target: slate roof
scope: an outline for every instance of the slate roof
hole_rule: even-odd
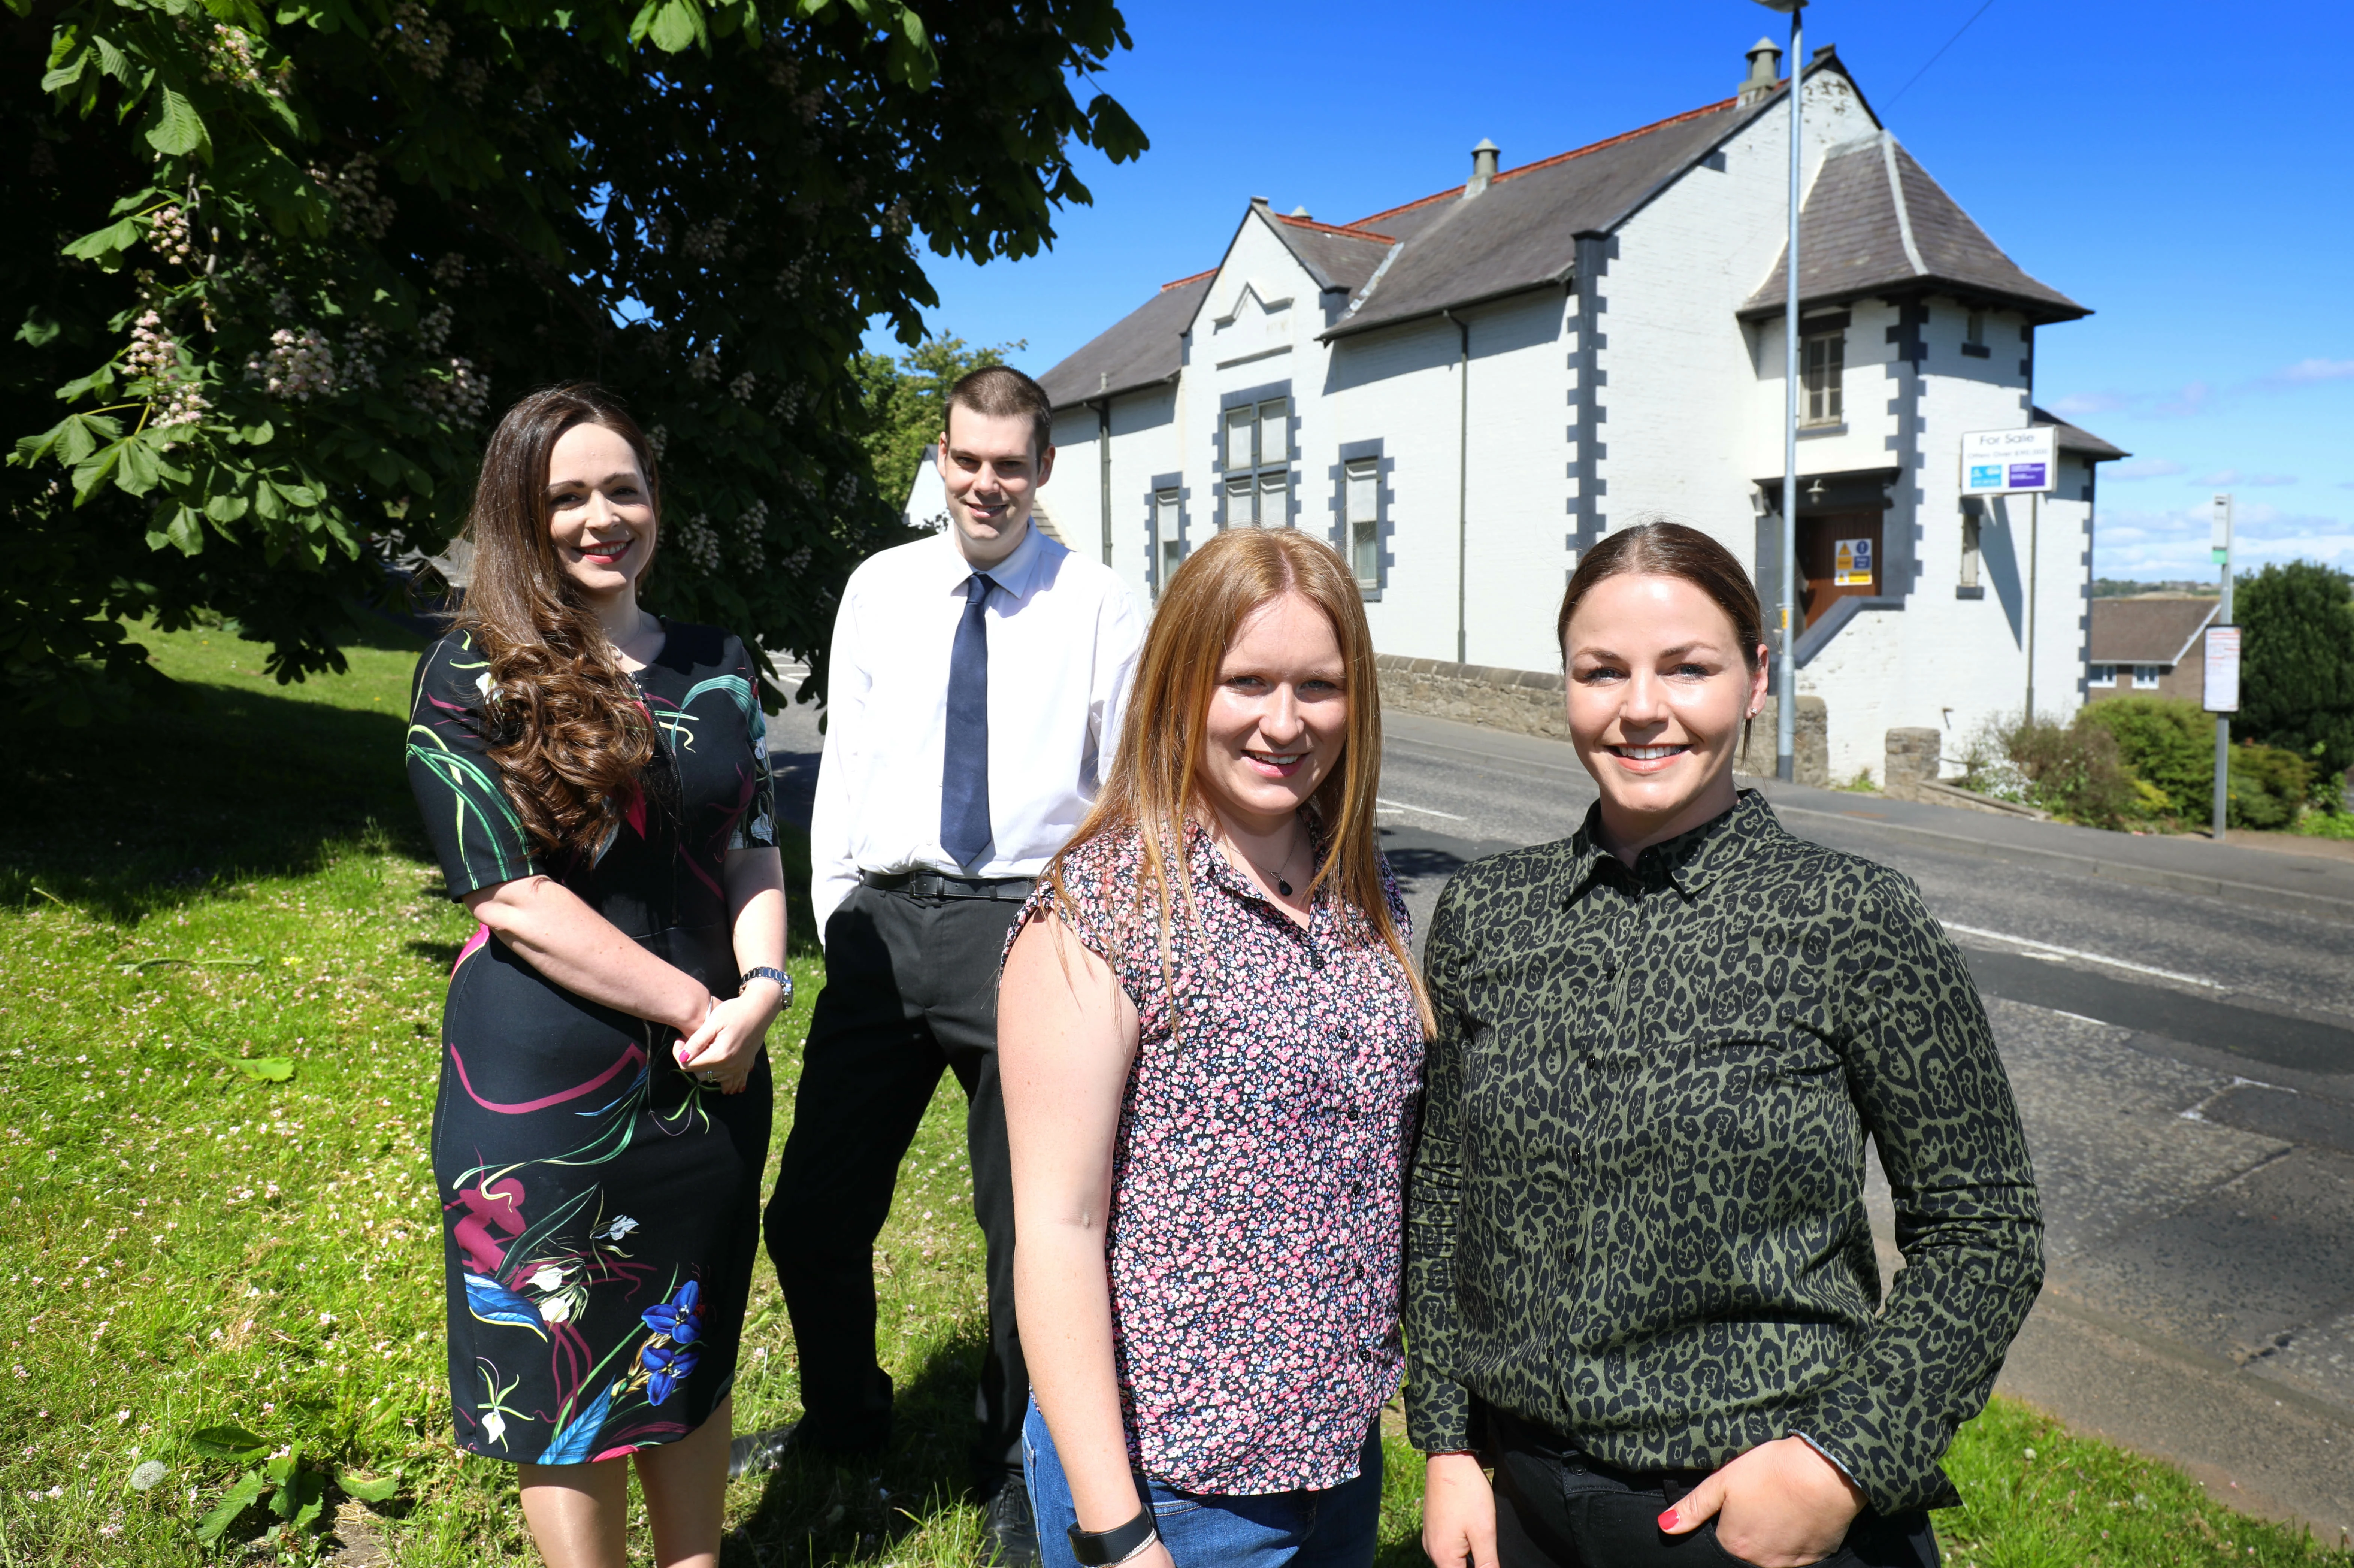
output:
[[[1353,296],[1373,276],[1396,242],[1395,237],[1360,226],[1331,226],[1302,217],[1270,214],[1276,232],[1322,291],[1340,291]]]
[[[2022,308],[2036,322],[2073,321],[2092,312],[2024,272],[2004,254],[1891,135],[1885,131],[1830,149],[1800,209],[1801,304],[1835,303],[1897,291],[1916,291],[1926,284]],[[1747,318],[1779,314],[1786,307],[1787,244],[1767,278],[1739,313]]]
[[[1405,243],[1376,283],[1323,336],[1336,338],[1543,286],[1561,286],[1572,273],[1578,235],[1607,233],[1734,132],[1782,100],[1779,92],[1744,107],[1728,99],[1593,144],[1500,173],[1479,196],[1465,200],[1460,186],[1359,220],[1348,228],[1394,235]]]
[[[2092,599],[2087,657],[2089,662],[2117,664],[2178,664],[2190,656],[2196,640],[2219,609],[2219,600],[2206,598],[2139,596]]]
[[[2056,444],[2059,450],[2082,454],[2094,463],[2131,456],[2126,450],[2039,408],[2031,408],[2031,423],[2054,426]]]
[[[1175,379],[1182,364],[1182,334],[1190,325],[1215,275],[1215,269],[1163,286],[1158,294],[1038,378],[1053,407],[1060,408]]]

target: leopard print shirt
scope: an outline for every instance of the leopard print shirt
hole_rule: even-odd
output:
[[[1596,847],[1596,816],[1574,837],[1466,866],[1442,894],[1427,946],[1427,977],[1440,1028],[1428,1057],[1426,1121],[1410,1180],[1405,1315],[1410,1440],[1426,1451],[1476,1447],[1477,1401],[1555,1429],[1599,1461],[1631,1469],[1712,1468],[1760,1442],[1803,1434],[1843,1467],[1882,1513],[1958,1501],[1938,1464],[1957,1426],[1978,1411],[2041,1283],[2041,1225],[2031,1166],[2009,1084],[1966,964],[1904,876],[1789,834],[1754,791],[1721,818],[1643,852],[1633,870]],[[1893,1192],[1904,1261],[1884,1300],[1863,1200],[1865,1139],[1875,1139]]]

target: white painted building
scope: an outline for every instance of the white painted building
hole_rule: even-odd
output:
[[[1073,547],[1096,550],[1147,599],[1189,547],[1225,525],[1294,525],[1323,533],[1356,565],[1380,650],[1477,666],[1558,671],[1553,617],[1578,555],[1612,528],[1662,513],[1710,531],[1752,567],[1769,605],[1778,602],[1788,113],[1776,48],[1761,42],[1737,96],[1516,170],[1483,142],[1466,185],[1336,227],[1253,199],[1215,269],[1178,281],[1040,378],[1056,405],[1054,515]],[[1801,288],[1805,366],[1797,511],[1807,626],[1799,641],[1800,691],[1827,700],[1832,774],[1878,768],[1886,728],[1930,724],[1961,738],[1987,714],[2022,705],[2032,605],[2036,707],[2066,715],[2084,701],[2095,464],[2124,453],[2032,408],[2034,331],[2089,313],[2014,266],[1883,128],[1832,50],[1819,50],[1806,69]],[[2060,489],[2037,505],[1959,498],[1960,434],[2032,423],[2060,425]]]

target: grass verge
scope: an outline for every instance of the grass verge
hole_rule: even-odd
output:
[[[391,1499],[369,1506],[326,1487],[323,1534],[286,1531],[259,1504],[225,1524],[213,1560],[334,1560],[436,1567],[531,1563],[507,1467],[454,1454],[443,1382],[441,1248],[427,1153],[444,976],[468,928],[419,841],[398,759],[414,643],[396,632],[353,652],[349,674],[284,690],[258,676],[258,649],[219,630],[143,638],[199,702],[82,733],[43,732],[0,760],[18,825],[0,861],[0,1309],[9,1326],[0,1383],[0,1563],[192,1564],[207,1558],[194,1530],[247,1466],[202,1453],[192,1435],[230,1422],[331,1475],[398,1482]],[[732,1491],[728,1564],[967,1564],[980,1561],[980,1514],[963,1497],[964,1457],[985,1318],[958,1091],[945,1084],[919,1132],[877,1253],[883,1361],[901,1389],[897,1434],[886,1456],[854,1468],[801,1461]],[[2209,1503],[2187,1479],[2000,1404],[1964,1431],[1952,1461],[1970,1505],[1941,1518],[1952,1561],[1986,1568],[2105,1563],[2318,1564],[2349,1559]],[[739,1426],[770,1425],[798,1414],[798,1369],[779,1299],[765,1270],[753,1296],[737,1398]],[[1421,1467],[1394,1418],[1386,1425],[1381,1568],[1416,1565]],[[798,928],[791,960],[802,1000],[771,1035],[781,1135],[822,959]]]

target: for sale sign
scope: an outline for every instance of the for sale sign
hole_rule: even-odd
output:
[[[2023,429],[1965,433],[1961,439],[1961,487],[1964,496],[2050,493],[2056,485],[2056,431],[2052,426],[2035,426]]]

